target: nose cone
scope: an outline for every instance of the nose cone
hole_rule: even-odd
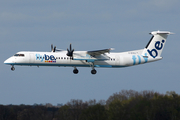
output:
[[[8,59],[4,61],[4,64],[7,64],[8,63]]]
[[[5,63],[3,64],[12,64],[12,62],[11,58],[9,58],[3,62]]]

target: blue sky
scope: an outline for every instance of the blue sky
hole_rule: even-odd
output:
[[[134,1],[126,0],[115,0],[111,1],[107,0],[58,0],[25,0],[7,0],[9,1],[0,0],[0,49],[1,53],[0,66],[0,104],[31,104],[50,103],[54,105],[58,103],[62,103],[64,104],[72,99],[81,99],[85,101],[91,99],[102,100],[107,100],[109,96],[124,89],[127,90],[131,89],[136,91],[149,90],[153,90],[162,93],[166,93],[166,91],[174,91],[180,94],[180,74],[179,55],[180,33],[180,15],[179,0],[138,0]],[[161,61],[131,67],[115,69],[97,68],[97,75],[90,75],[91,68],[79,68],[79,74],[75,75],[72,73],[73,69],[72,67],[41,67],[15,66],[16,70],[12,72],[9,67],[2,62],[19,51],[50,51],[50,45],[52,44],[56,45],[59,49],[67,49],[67,48],[71,42],[73,47],[76,50],[94,50],[108,48],[115,48],[114,52],[133,50],[144,48],[151,37],[148,33],[155,30],[165,30],[177,33],[169,36],[162,54],[163,58]]]

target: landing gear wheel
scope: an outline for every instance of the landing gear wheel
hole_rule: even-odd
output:
[[[11,69],[13,71],[16,69],[12,66]]]
[[[78,74],[79,70],[78,72],[78,69],[74,69],[73,72],[74,74]]]
[[[98,72],[94,69],[92,70],[91,71],[92,74],[96,74]]]

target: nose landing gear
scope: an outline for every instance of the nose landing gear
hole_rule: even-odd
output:
[[[12,65],[11,70],[14,71],[15,69],[14,65],[13,67]]]

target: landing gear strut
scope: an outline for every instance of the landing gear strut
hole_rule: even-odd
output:
[[[75,66],[73,72],[74,74],[78,74],[79,71],[78,70]]]
[[[13,67],[12,65],[11,70],[14,71],[15,69],[14,65]]]
[[[97,72],[94,68],[94,64],[93,62],[92,67],[91,74],[96,74]]]

